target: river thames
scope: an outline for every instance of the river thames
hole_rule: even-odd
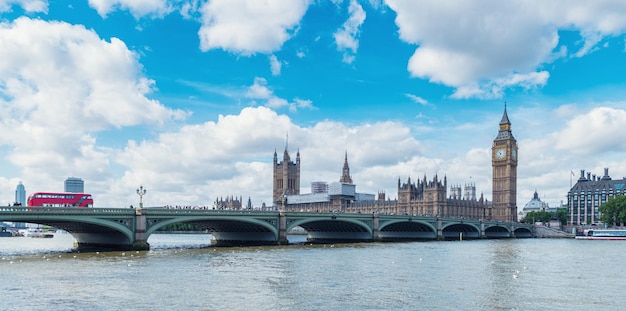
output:
[[[21,237],[0,238],[0,310],[315,310],[617,310],[625,307],[623,256],[626,252],[626,243],[618,241],[583,241],[571,239],[538,239],[312,245],[295,245],[271,247],[210,248],[209,235],[180,235],[160,234],[150,236],[151,250],[142,252],[69,253],[74,241],[70,234],[56,234],[51,240]],[[305,236],[290,236],[290,240],[302,240]]]

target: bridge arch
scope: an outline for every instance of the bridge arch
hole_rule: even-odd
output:
[[[156,231],[168,225],[179,223],[188,223],[198,225],[210,231],[216,227],[211,224],[231,222],[251,224],[249,225],[257,226],[274,234],[275,238],[278,238],[278,228],[277,228],[266,221],[249,217],[244,218],[237,216],[210,216],[206,217],[194,215],[194,216],[179,217],[162,220],[149,227],[146,231],[146,238]]]
[[[486,226],[484,231],[486,239],[487,238],[506,238],[510,237],[511,234],[510,229],[503,225],[495,225],[491,226]]]
[[[475,225],[471,223],[465,222],[459,223],[451,223],[446,225],[442,227],[442,238],[447,240],[467,238],[472,239],[476,239],[480,238],[480,232],[481,232],[480,228]]]
[[[277,224],[273,224],[264,219],[259,219],[252,217],[231,216],[219,215],[218,216],[212,215],[207,216],[195,215],[181,216],[173,218],[154,217],[146,219],[149,225],[146,231],[146,239],[157,230],[171,224],[178,223],[189,223],[200,227],[208,231],[214,238],[217,245],[235,245],[270,244],[278,242],[279,231]]]
[[[437,238],[437,228],[432,224],[424,221],[414,220],[407,220],[402,219],[398,220],[389,220],[380,225],[378,234],[380,239],[384,241],[405,240],[417,240],[424,239],[433,240]]]
[[[533,236],[533,232],[528,228],[522,227],[518,227],[520,228],[515,228],[513,232],[514,232],[514,236],[517,238],[532,238]]]
[[[120,248],[123,249],[128,248],[134,242],[133,219],[85,217],[77,219],[71,215],[45,215],[37,217],[33,217],[26,214],[12,217],[3,217],[4,221],[23,222],[45,225],[64,230],[66,231],[76,239],[79,249],[88,249],[95,247],[105,249],[109,248],[116,249]]]
[[[373,238],[373,228],[368,224],[359,219],[353,218],[327,216],[313,217],[309,216],[305,218],[295,219],[287,224],[286,232],[288,232],[299,226],[305,229],[308,234],[308,240],[311,242],[325,242],[329,241],[336,242],[371,241]]]

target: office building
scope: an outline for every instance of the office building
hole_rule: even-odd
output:
[[[14,203],[16,203],[22,206],[26,206],[26,191],[24,186],[21,181],[20,181],[16,188],[15,193],[15,199]]]
[[[580,176],[576,184],[572,187],[568,193],[568,201],[567,205],[568,209],[569,224],[574,225],[596,224],[600,222],[600,218],[599,207],[605,203],[611,197],[626,194],[626,189],[624,186],[626,183],[626,177],[621,179],[613,180],[609,175],[609,169],[605,167],[603,177],[589,172],[585,174],[585,170],[580,170]]]
[[[69,177],[65,180],[64,187],[64,192],[80,193],[84,193],[84,181],[80,178],[73,177]]]

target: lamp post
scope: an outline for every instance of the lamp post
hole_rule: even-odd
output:
[[[287,195],[285,194],[284,193],[281,199],[281,204],[280,211],[283,212],[285,211],[285,209],[287,201]]]
[[[144,195],[145,195],[147,190],[142,187],[144,186],[140,186],[136,191],[140,198],[139,207],[141,209],[143,208],[143,204],[142,199]]]

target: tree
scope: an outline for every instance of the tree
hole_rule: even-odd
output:
[[[609,197],[608,201],[604,204],[599,207],[599,211],[601,214],[600,219],[603,223],[614,225],[618,224],[622,224],[626,222],[626,195],[619,195],[614,197]]]
[[[524,223],[543,222],[549,222],[552,220],[559,220],[561,224],[567,224],[567,209],[563,208],[556,211],[557,212],[539,211],[534,211],[528,212],[524,218],[520,221]]]

